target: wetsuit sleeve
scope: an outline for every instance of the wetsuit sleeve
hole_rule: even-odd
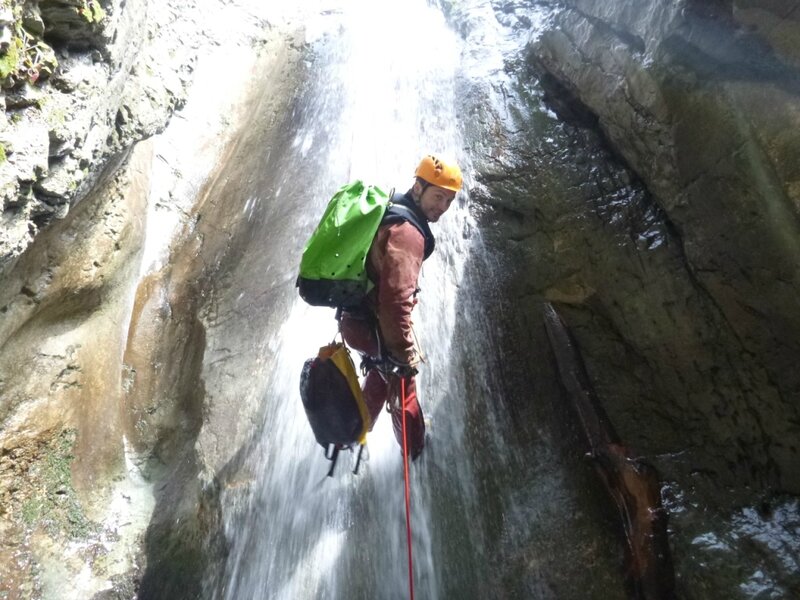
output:
[[[411,326],[411,314],[414,303],[413,299],[424,254],[424,238],[414,226],[406,222],[389,226],[384,255],[380,268],[380,283],[378,291],[377,314],[386,347],[393,358],[404,363],[410,363],[414,357],[414,344]]]

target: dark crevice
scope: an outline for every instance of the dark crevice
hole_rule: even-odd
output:
[[[608,33],[616,37],[637,54],[641,54],[645,52],[646,48],[645,42],[640,36],[636,35],[631,32],[620,29],[613,26],[609,23],[598,18],[588,14],[581,10],[571,6],[570,10],[578,14],[585,19],[601,32]]]
[[[553,110],[562,121],[581,127],[589,128],[602,134],[599,124],[599,117],[590,109],[556,77],[545,69],[543,65],[537,64],[538,78],[544,92],[543,102]]]
[[[615,163],[627,172],[630,178],[630,186],[634,189],[641,189],[644,193],[642,201],[645,205],[641,208],[644,215],[653,210],[651,220],[662,223],[669,240],[674,240],[679,247],[684,247],[680,229],[669,217],[668,213],[649,190],[645,182],[606,134],[600,123],[598,115],[593,111],[566,85],[550,72],[533,57],[534,62],[531,66],[544,91],[543,102],[554,111],[562,122],[580,129],[588,129],[596,136],[602,150],[608,154],[610,164]]]

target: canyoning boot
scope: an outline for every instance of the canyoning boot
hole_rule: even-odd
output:
[[[416,462],[418,458],[424,454],[428,456],[432,453],[432,446],[431,442],[433,438],[432,433],[432,419],[427,416],[423,418],[424,428],[424,442],[422,447],[416,454],[411,456],[413,462]]]

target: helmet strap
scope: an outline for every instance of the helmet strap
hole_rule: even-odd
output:
[[[422,197],[424,193],[432,184],[421,178],[417,177],[417,182],[419,182],[421,186],[421,189],[417,203],[421,202]]]

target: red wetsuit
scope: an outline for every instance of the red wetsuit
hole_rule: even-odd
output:
[[[356,350],[371,357],[380,357],[380,351],[376,328],[379,329],[385,352],[397,363],[412,364],[416,358],[411,319],[420,268],[425,257],[425,238],[417,227],[408,221],[381,225],[370,249],[367,263],[368,273],[375,286],[365,299],[363,311],[343,312],[340,324],[344,340]],[[389,402],[396,439],[402,448],[402,414],[400,410],[400,378],[392,375],[386,376],[375,368],[368,370],[363,386],[364,397],[373,426],[385,402]],[[414,376],[405,376],[405,403],[407,439],[410,456],[417,457],[424,447],[425,428],[422,411],[417,398]]]

